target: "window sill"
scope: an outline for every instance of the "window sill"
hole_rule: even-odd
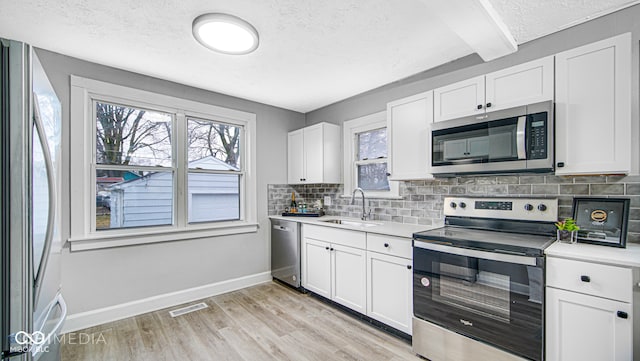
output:
[[[106,234],[95,233],[83,238],[73,238],[69,239],[70,247],[70,252],[129,246],[194,239],[257,232],[258,228],[258,223],[253,223],[241,222],[241,223],[202,227],[193,226],[187,229],[177,229],[173,228],[165,229],[156,229],[152,231],[144,230],[132,230],[126,234],[120,233],[104,233]]]
[[[401,200],[405,199],[401,196],[393,195],[372,195],[370,196],[366,194],[365,193],[365,197],[367,200],[372,199],[378,199],[397,200]],[[353,196],[349,194],[343,194],[339,196],[341,197],[339,198],[349,198],[349,199]],[[356,195],[356,199],[360,199],[361,197],[360,195]]]

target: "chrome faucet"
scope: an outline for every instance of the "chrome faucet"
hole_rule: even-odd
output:
[[[353,205],[355,201],[355,195],[357,191],[360,191],[362,195],[362,213],[361,220],[366,220],[371,214],[371,208],[368,213],[366,212],[365,207],[365,195],[363,190],[359,187],[358,187],[353,190],[351,201],[351,205]]]

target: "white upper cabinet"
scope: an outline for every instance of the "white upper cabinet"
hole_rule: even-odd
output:
[[[390,180],[404,180],[433,178],[429,173],[431,162],[431,136],[430,131],[433,120],[433,90],[391,102],[387,104],[387,118],[388,148],[390,152]]]
[[[556,55],[556,174],[562,175],[577,174],[625,174],[630,172],[631,149],[631,34],[628,33],[560,53]]]
[[[519,106],[554,99],[554,69],[553,56],[550,56],[470,79],[442,87],[434,90],[434,121],[441,121]]]
[[[291,184],[300,183],[304,176],[304,167],[305,163],[304,156],[303,128],[299,130],[288,133],[288,183]]]
[[[553,56],[544,58],[522,64],[488,74],[486,75],[485,80],[486,91],[484,104],[486,111],[495,111],[548,100],[553,100],[554,90],[554,63]]]
[[[485,91],[484,76],[481,76],[448,85],[434,90],[434,121],[440,121],[477,114],[484,114],[484,105]]]
[[[325,168],[323,164],[324,160],[324,154],[323,150],[324,146],[324,130],[322,126],[303,128],[303,147],[304,165],[305,173],[302,178],[303,182],[314,183],[322,183],[324,180],[324,172]]]
[[[294,131],[288,133],[288,184],[334,183],[339,183],[341,179],[340,175],[341,159],[340,126],[328,123],[321,123],[298,130]]]

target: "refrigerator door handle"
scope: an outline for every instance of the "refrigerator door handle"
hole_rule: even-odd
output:
[[[61,293],[58,293],[52,302],[48,305],[48,309],[43,318],[39,323],[39,327],[38,331],[43,333],[46,322],[49,318],[55,307],[59,305],[61,310],[60,319],[52,330],[50,334],[46,336],[48,342],[55,341],[55,337],[59,332],[63,325],[67,315],[67,306]],[[40,353],[43,352],[43,348],[39,347],[34,347],[32,354],[35,360],[35,356]]]
[[[33,117],[35,129],[42,147],[45,163],[47,176],[48,188],[49,204],[46,230],[43,251],[37,273],[34,278],[34,306],[37,305],[41,289],[43,279],[48,261],[53,239],[54,223],[56,204],[56,193],[53,165],[47,139],[44,130],[37,99],[37,95],[33,93],[33,108],[34,112]]]

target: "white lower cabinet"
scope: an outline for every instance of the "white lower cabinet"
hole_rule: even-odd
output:
[[[408,334],[412,334],[412,318],[413,312],[412,301],[412,260],[405,258],[367,251],[367,316],[382,322]]]
[[[327,298],[331,298],[331,267],[330,244],[326,242],[305,238],[303,243],[304,247],[303,251],[302,270],[303,275],[302,279],[303,287],[310,291]]]
[[[316,238],[310,238],[305,235],[303,239],[302,262],[302,284],[304,288],[328,299],[361,313],[366,313],[366,251],[360,248],[347,246],[339,243],[348,243],[351,238],[355,244],[359,243],[357,237],[359,232],[347,231],[342,231],[335,229],[327,228],[326,232],[320,228],[314,227],[311,232],[306,232]]]
[[[633,360],[634,284],[633,277],[637,278],[637,271],[631,268],[557,257],[547,257],[546,280],[546,361],[598,361],[605,360],[612,361]]]
[[[308,290],[408,334],[412,333],[413,300],[412,283],[412,254],[411,239],[307,224],[302,225],[302,286]]]
[[[332,245],[331,251],[332,289],[332,300],[361,313],[366,313],[366,252],[360,249],[339,245]]]
[[[547,327],[546,360],[552,361],[556,360],[597,361],[607,360],[612,361],[632,360],[632,335],[631,304],[599,297],[547,287],[546,309],[548,322]]]

